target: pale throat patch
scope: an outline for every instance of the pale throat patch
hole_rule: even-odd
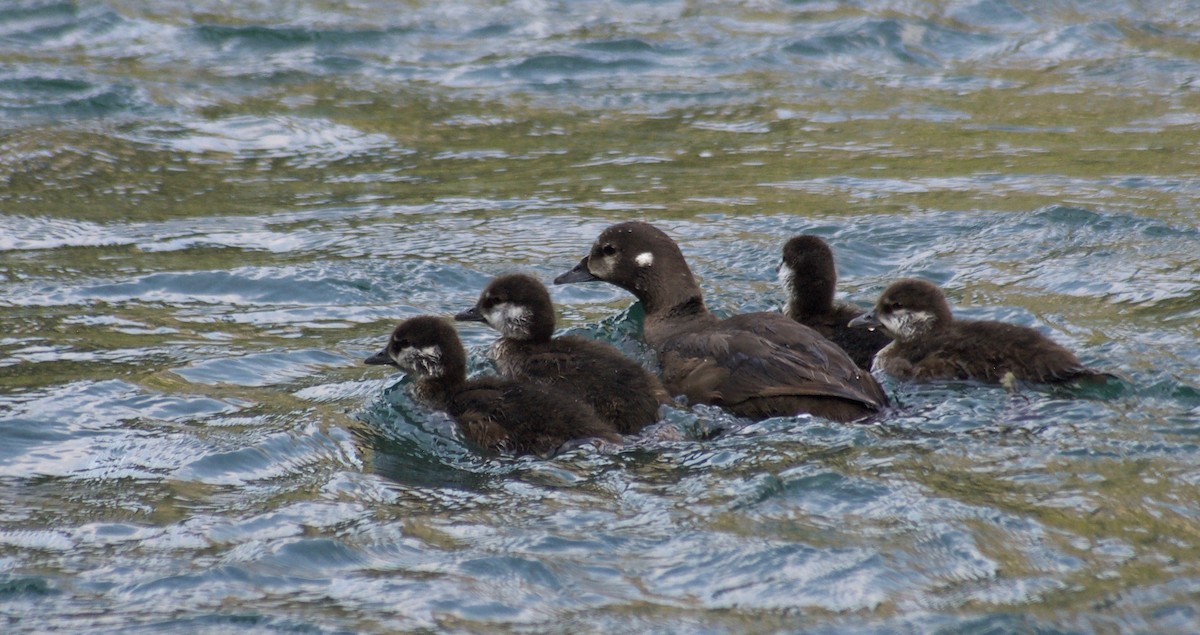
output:
[[[878,351],[872,361],[870,372],[886,372],[885,359],[892,353],[892,349],[896,348],[896,342],[894,339]]]
[[[410,347],[402,349],[397,353],[390,355],[396,364],[407,371],[425,376],[437,377],[443,374],[442,365],[442,353],[440,346],[432,345],[422,348]]]
[[[877,315],[880,322],[893,337],[898,340],[907,340],[930,329],[933,325],[935,318],[933,314],[923,311],[912,312],[907,309],[899,309],[895,311]]]
[[[492,307],[492,309],[483,313],[484,318],[490,326],[500,332],[503,336],[518,339],[528,339],[530,335],[530,326],[532,319],[532,311],[527,307],[507,302],[502,302]]]
[[[654,260],[652,252],[644,252],[635,256],[635,263],[640,267],[648,267],[652,265]]]
[[[794,279],[794,270],[785,263],[781,263],[778,269],[777,276],[779,283],[786,289],[791,289],[792,283]]]

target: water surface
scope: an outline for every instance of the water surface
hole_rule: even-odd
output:
[[[1200,632],[1200,215],[1200,23],[1194,2],[419,2],[111,2],[14,2],[0,8],[0,610],[5,632],[804,632]],[[781,245],[794,233],[819,233],[835,248],[844,298],[867,305],[891,279],[920,275],[944,286],[959,315],[1032,325],[1126,380],[1096,392],[884,382],[898,409],[873,425],[840,425],[804,416],[749,423],[707,408],[670,412],[661,433],[613,450],[587,445],[552,459],[483,457],[463,446],[448,418],[411,401],[401,375],[360,365],[402,317],[466,309],[493,274],[523,270],[547,280],[571,267],[605,226],[626,219],[652,220],[679,241],[715,311],[774,310],[784,301],[773,276]],[[611,286],[553,287],[562,330],[604,339],[648,364],[632,297]],[[495,335],[478,325],[460,326],[476,372],[488,372],[482,353]]]

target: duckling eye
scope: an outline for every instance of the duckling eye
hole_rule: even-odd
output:
[[[602,253],[606,256],[611,256],[615,254],[617,250],[612,244],[605,244],[602,248]]]
[[[901,308],[902,308],[902,304],[900,302],[896,301],[892,301],[887,305],[889,309],[893,310],[897,310]]]
[[[392,341],[397,349],[402,349],[407,348],[411,346],[410,342],[404,338],[399,338]]]

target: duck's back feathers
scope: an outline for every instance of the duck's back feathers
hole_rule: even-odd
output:
[[[470,381],[448,399],[447,410],[459,423],[464,436],[473,443],[493,451],[503,451],[518,454],[549,455],[568,442],[576,439],[596,438],[617,442],[621,439],[610,426],[599,420],[587,406],[540,386],[521,384],[498,378],[482,378]]]
[[[690,402],[718,404],[740,415],[757,418],[806,412],[839,420],[851,420],[871,414],[887,405],[887,397],[869,374],[856,366],[836,346],[813,331],[780,314],[770,313],[740,314],[695,331],[679,333],[666,339],[660,349],[665,383],[670,391],[686,395]]]
[[[1104,374],[1085,367],[1072,352],[1031,328],[992,321],[956,320],[935,339],[895,344],[894,352],[890,350],[883,356],[882,369],[902,379],[972,379],[999,384],[1010,379],[1028,382],[1045,383],[1067,382],[1084,376]]]
[[[860,368],[869,370],[878,351],[891,342],[891,337],[879,329],[852,328],[848,326],[849,322],[860,316],[864,311],[854,306],[836,302],[829,312],[818,315],[799,315],[789,312],[788,316],[800,323],[811,328],[840,347]]]
[[[669,396],[656,376],[608,345],[576,336],[562,336],[541,342],[500,339],[492,346],[491,355],[505,377],[524,378],[550,386],[569,395],[575,395],[587,402],[601,419],[609,422],[622,434],[634,434],[657,420],[659,406],[670,402]]]

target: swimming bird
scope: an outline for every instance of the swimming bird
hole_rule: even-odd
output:
[[[426,405],[446,412],[455,420],[467,440],[491,451],[505,451],[517,454],[551,454],[570,440],[592,438],[620,442],[620,437],[611,426],[598,418],[590,407],[568,396],[535,384],[516,382],[493,376],[467,380],[465,351],[453,326],[444,319],[431,316],[419,316],[404,321],[395,328],[385,348],[363,361],[369,365],[393,365],[412,375],[415,380],[414,396]]]
[[[832,251],[824,240],[814,235],[797,235],[785,243],[778,271],[780,281],[790,296],[784,314],[813,329],[842,348],[860,368],[869,370],[875,354],[891,341],[891,337],[879,329],[850,328],[848,323],[866,311],[847,303],[835,302],[834,297],[837,278]]]
[[[895,339],[875,356],[874,367],[900,379],[969,379],[1004,385],[1011,389],[1014,381],[1054,383],[1086,378],[1105,379],[1112,375],[1085,367],[1075,354],[1033,328],[987,320],[955,320],[943,292],[937,285],[921,279],[903,279],[890,284],[879,297],[874,310],[851,321],[851,327],[872,326],[884,328]]]
[[[721,320],[708,311],[700,289],[677,244],[661,230],[645,222],[625,222],[605,228],[578,266],[554,279],[556,284],[601,280],[629,291],[642,302],[645,311],[644,340],[658,352],[664,385],[671,394],[684,394],[690,403],[715,404],[737,415],[754,419],[808,413],[839,421],[855,420],[878,412],[889,403],[884,391],[870,374],[857,367],[840,348],[811,329],[779,313],[747,313]]]
[[[639,364],[623,355],[610,345],[576,336],[552,337],[555,324],[554,308],[547,290],[543,284],[529,275],[511,274],[495,278],[483,290],[474,306],[457,314],[455,320],[485,322],[502,335],[488,350],[501,375],[509,379],[534,381],[578,397],[587,402],[601,419],[609,423],[620,433],[633,434],[656,421],[659,405],[671,402],[670,398],[657,378]]]

